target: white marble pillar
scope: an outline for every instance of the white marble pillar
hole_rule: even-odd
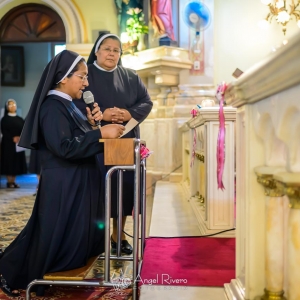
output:
[[[288,257],[287,261],[288,275],[287,292],[287,296],[288,300],[300,300],[300,173],[280,173],[276,174],[275,178],[280,183],[278,183],[289,198],[290,204],[290,210],[288,224]]]
[[[282,297],[284,293],[283,290],[283,256],[284,258],[283,249],[283,197],[274,195],[274,197],[266,197],[266,289],[269,295],[275,294],[277,299],[283,299]],[[271,299],[275,299],[274,297]]]
[[[177,86],[173,86],[172,88],[171,86],[171,90],[170,92],[167,96],[166,106],[174,106],[176,102],[175,98],[179,90]]]
[[[158,107],[157,108],[157,118],[165,118],[166,116],[166,107],[167,97],[171,90],[170,88],[166,86],[162,86],[161,88],[160,86],[160,92],[157,96]]]
[[[300,198],[298,198],[297,207],[294,204],[291,208],[289,219],[289,227],[288,236],[289,240],[288,249],[288,268],[289,272],[288,285],[288,300],[300,300],[300,202]]]
[[[259,183],[263,185],[266,197],[265,198],[265,252],[265,294],[261,297],[256,298],[258,299],[281,300],[285,299],[283,290],[284,282],[284,204],[284,200],[282,190],[277,189],[275,180],[274,180],[272,175],[259,173],[261,168],[256,168],[257,179]]]

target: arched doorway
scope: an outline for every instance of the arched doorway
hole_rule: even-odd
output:
[[[54,46],[59,43],[66,44],[66,32],[63,20],[58,13],[48,6],[34,3],[29,3],[17,6],[8,11],[1,19],[0,26],[1,64],[0,118],[6,101],[10,98],[15,99],[18,104],[19,114],[22,118],[26,118],[34,94],[42,72],[48,62],[54,55]],[[5,61],[12,61],[9,71],[12,74],[3,74],[7,68],[3,68]]]
[[[16,6],[11,10],[1,19],[0,24],[1,63],[1,86],[25,86],[24,77],[25,73],[24,66],[24,51],[22,46],[12,46],[16,43],[48,43],[46,42],[62,43],[66,43],[66,34],[63,22],[59,15],[53,10],[47,6],[33,3]],[[8,44],[11,46],[4,46]]]
[[[19,55],[18,49],[23,48],[24,56],[24,80],[19,82],[19,84],[14,83],[0,87],[0,119],[6,100],[12,98],[16,100],[18,104],[18,113],[21,117],[26,118],[37,85],[43,70],[47,63],[54,55],[53,46],[57,43],[71,44],[77,46],[77,44],[81,46],[83,41],[87,41],[87,33],[84,22],[77,8],[71,0],[42,0],[45,4],[30,3],[19,5],[19,1],[11,0],[0,1],[0,9],[5,7],[8,3],[13,4],[16,2],[16,6],[7,12],[0,20],[0,42],[1,48],[10,47],[9,52],[14,49]],[[26,149],[26,157],[29,158],[30,151]],[[22,63],[18,63],[17,66],[22,68]],[[23,2],[28,2],[31,0],[26,0]],[[0,55],[2,58],[3,51]]]
[[[1,86],[25,86],[25,75],[24,60],[29,58],[30,53],[27,54],[27,57],[24,57],[24,46],[19,45],[21,43],[45,43],[49,42],[56,43],[66,43],[66,33],[63,22],[59,15],[53,10],[47,6],[29,3],[17,6],[8,12],[0,21],[0,33],[1,55]],[[14,46],[16,43],[19,46]],[[10,44],[10,46],[5,45]]]
[[[38,4],[34,4],[24,4],[16,7],[9,11],[0,21],[0,43],[25,42],[49,42],[53,41],[62,42],[66,42],[66,34],[63,22],[59,15],[53,10],[46,6]]]

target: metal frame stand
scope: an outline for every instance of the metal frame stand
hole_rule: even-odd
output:
[[[26,300],[31,300],[30,291],[32,287],[36,285],[79,286],[108,287],[115,288],[116,283],[112,282],[110,276],[110,260],[133,261],[133,275],[132,282],[130,285],[132,288],[133,300],[138,300],[138,280],[142,262],[142,258],[144,253],[146,221],[146,164],[145,159],[141,161],[140,154],[140,149],[141,141],[138,139],[134,139],[134,158],[135,164],[126,166],[114,166],[107,172],[105,182],[106,193],[105,196],[105,252],[104,256],[99,256],[98,259],[104,259],[104,282],[94,282],[82,280],[78,281],[68,280],[48,280],[36,279],[29,283],[26,289]],[[134,171],[134,206],[133,229],[133,256],[121,256],[121,249],[122,197],[123,171],[129,170]],[[118,231],[117,254],[112,256],[110,253],[110,223],[111,201],[111,179],[113,172],[118,171],[118,199],[119,204]],[[139,228],[141,227],[141,257],[139,260]],[[141,206],[141,226],[139,225],[140,204]]]

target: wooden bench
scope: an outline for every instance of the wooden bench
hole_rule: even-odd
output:
[[[90,271],[92,269],[98,258],[98,256],[96,256],[89,259],[86,265],[80,268],[75,269],[71,270],[58,272],[48,273],[43,276],[44,281],[45,280],[52,280],[59,281],[57,280],[64,281],[77,281],[84,280]]]

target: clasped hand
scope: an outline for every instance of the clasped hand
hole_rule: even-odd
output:
[[[103,138],[118,138],[122,135],[125,128],[123,125],[113,124],[109,124],[111,125],[102,126],[100,129],[102,137]],[[103,119],[103,115],[97,103],[94,103],[94,108],[91,113],[91,111],[89,107],[86,108],[87,112],[87,117],[88,121],[91,125],[95,125],[95,121],[100,121]]]
[[[126,121],[130,120],[131,116],[131,115],[127,110],[118,108],[119,107],[114,107],[112,108],[106,109],[103,114],[104,118],[105,121],[109,121],[113,123],[117,123],[121,124],[125,121]]]

